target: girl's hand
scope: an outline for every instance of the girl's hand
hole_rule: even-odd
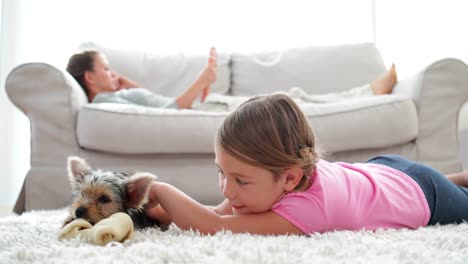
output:
[[[149,188],[148,197],[147,195],[148,200],[146,204],[144,206],[145,210],[152,208],[153,208],[159,205],[159,201],[157,198],[157,194],[156,196],[157,190],[156,192],[157,187],[156,185],[160,183],[154,182],[150,185],[152,186]]]
[[[159,204],[155,191],[155,185],[158,184],[155,180],[156,180],[156,176],[149,173],[135,173],[129,177],[126,185],[127,195],[128,200],[126,205],[130,208],[143,208],[141,207],[150,208],[156,206]]]

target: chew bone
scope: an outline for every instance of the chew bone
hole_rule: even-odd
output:
[[[70,239],[80,235],[92,243],[103,246],[112,241],[123,242],[128,239],[132,239],[134,235],[134,228],[133,223],[129,215],[124,213],[116,213],[107,218],[102,220],[93,226],[90,223],[83,219],[76,219],[65,226],[63,228],[58,234],[59,239]]]

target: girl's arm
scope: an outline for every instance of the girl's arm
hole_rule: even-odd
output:
[[[231,205],[228,199],[225,199],[225,200],[218,205],[218,206],[210,208],[219,215],[233,215],[233,213]]]
[[[146,214],[150,217],[156,219],[157,219],[162,223],[166,225],[170,225],[172,223],[172,219],[170,217],[166,212],[161,206],[160,204],[156,206],[145,210]],[[226,199],[217,206],[204,206],[219,215],[232,215],[233,213],[232,208],[228,200]]]
[[[213,210],[202,205],[191,198],[176,188],[168,184],[158,182],[154,182],[151,187],[149,196],[150,204],[154,205],[158,202],[169,218],[175,224],[180,228],[185,230],[192,229],[196,230],[204,234],[213,234],[224,229],[232,231],[234,233],[271,234],[303,234],[298,228],[282,217],[271,211],[257,214],[239,215],[221,215],[217,213],[228,213],[227,206],[230,206],[226,200],[219,206]]]

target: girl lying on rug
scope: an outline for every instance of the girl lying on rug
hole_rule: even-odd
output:
[[[378,156],[364,163],[329,162],[319,156],[316,149],[315,136],[304,115],[293,100],[284,94],[277,94],[251,98],[228,116],[218,130],[215,142],[215,162],[219,169],[219,186],[225,199],[221,204],[215,207],[203,206],[173,186],[160,182],[152,182],[146,212],[148,216],[156,218],[166,224],[173,223],[183,230],[191,228],[205,234],[212,234],[221,230],[229,230],[235,233],[270,234],[308,234],[338,230],[375,230],[379,228],[416,228],[428,225],[460,223],[468,218],[468,171],[446,176],[431,167],[393,155]],[[128,189],[130,196],[135,196],[136,185],[130,182]]]

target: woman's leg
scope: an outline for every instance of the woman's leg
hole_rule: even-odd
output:
[[[192,85],[176,98],[176,103],[180,109],[191,109],[194,101],[201,95],[201,103],[205,100],[208,95],[210,91],[210,86],[214,83],[216,79],[217,63],[217,53],[215,48],[211,48],[207,66],[205,68],[199,75]]]
[[[384,156],[379,156],[368,161],[370,163],[382,164],[399,170],[413,178],[421,187],[427,199],[431,213],[431,218],[428,224],[433,225],[438,223],[445,224],[460,223],[464,221],[468,221],[468,188],[457,185],[440,172],[428,166],[421,163],[411,161],[396,155],[386,155]]]
[[[360,98],[368,96],[375,96],[387,94],[391,93],[394,87],[397,82],[397,74],[395,69],[395,65],[392,65],[390,69],[382,75],[369,84],[334,93],[320,94],[309,94],[301,88],[297,87],[292,88],[288,93],[289,96],[294,99],[299,103],[328,103],[352,99],[353,98]]]
[[[371,88],[375,95],[378,95],[387,94],[391,93],[397,81],[397,75],[394,64],[392,64],[391,68],[383,75],[375,80],[370,84]]]

